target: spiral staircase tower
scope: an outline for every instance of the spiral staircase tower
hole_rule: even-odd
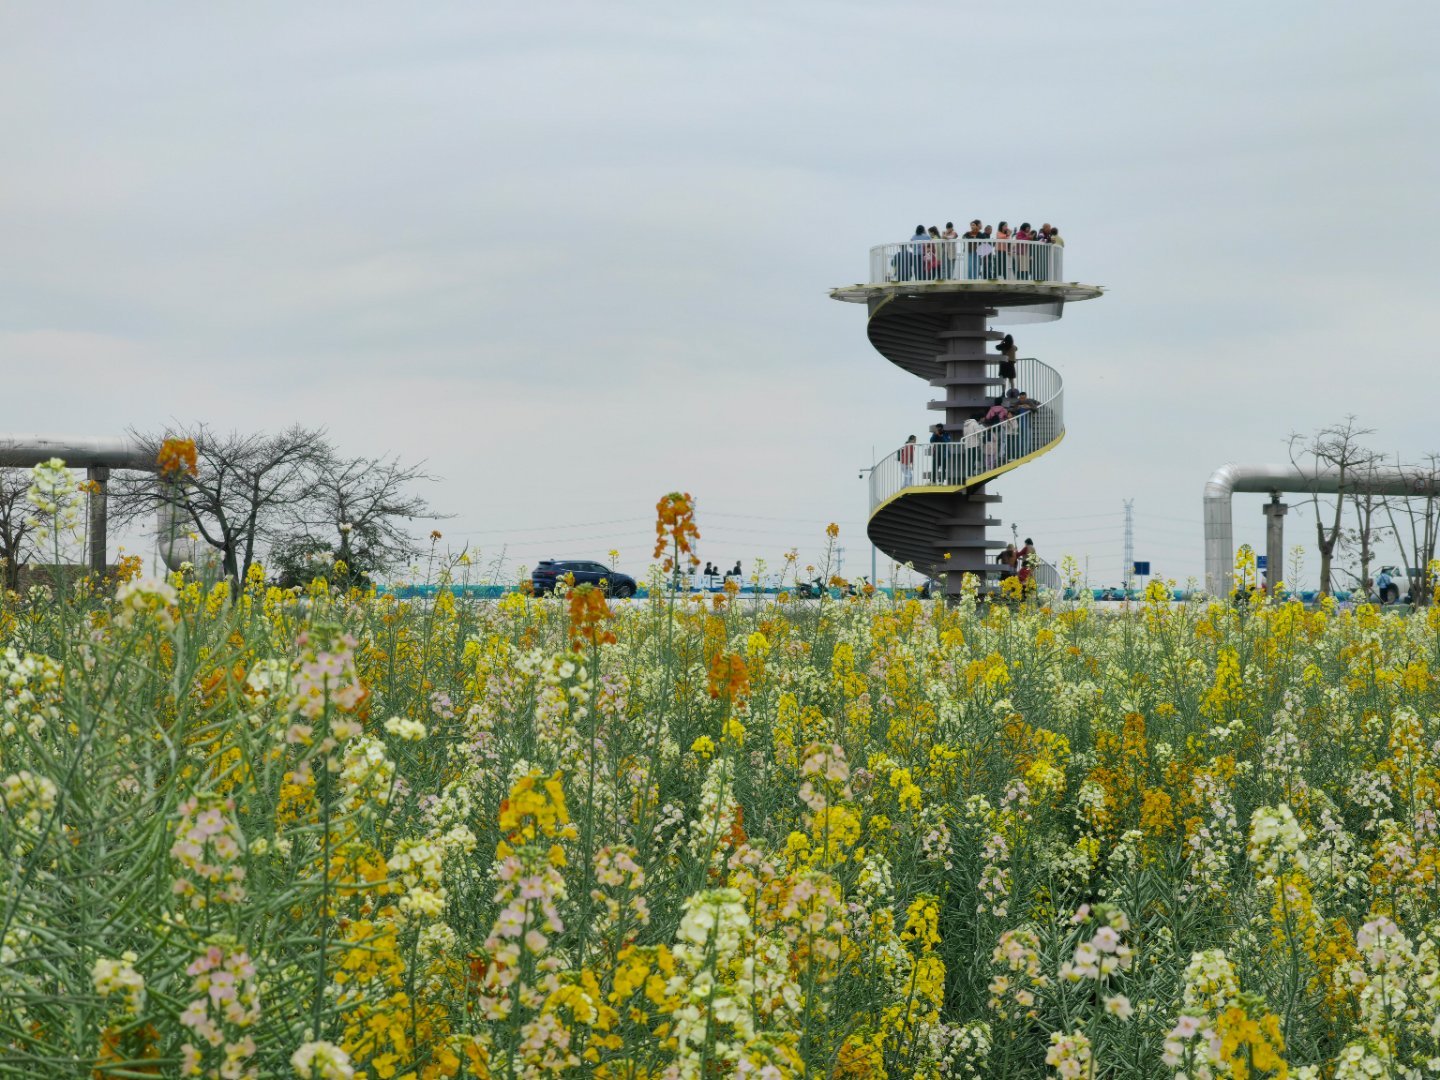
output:
[[[953,441],[891,450],[870,469],[869,538],[887,556],[941,583],[947,596],[959,595],[964,573],[977,574],[986,589],[993,586],[1001,570],[990,554],[1006,544],[988,537],[988,529],[1001,523],[994,513],[1000,496],[987,492],[989,482],[1053,449],[1064,436],[1063,381],[1056,370],[1030,357],[1018,361],[1016,385],[1037,403],[1034,410],[978,431],[966,421],[980,419],[1005,389],[993,343],[1005,336],[993,326],[1059,319],[1066,303],[1097,298],[1102,288],[1063,281],[1063,247],[1038,242],[956,240],[882,245],[871,249],[869,282],[831,290],[832,299],[867,305],[869,342],[884,358],[940,391],[929,403]]]

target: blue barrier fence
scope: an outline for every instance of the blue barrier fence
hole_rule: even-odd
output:
[[[456,584],[442,587],[456,598],[483,599],[497,599],[518,589],[514,586],[485,584]],[[441,586],[430,584],[385,586],[378,589],[379,595],[392,596],[399,600],[432,599],[442,590]],[[1088,590],[1095,601],[1139,601],[1144,599],[1143,590],[1131,589],[1128,593],[1118,588]],[[774,596],[781,590],[775,587],[756,588],[747,584],[740,590],[741,597]],[[881,586],[876,592],[887,595],[913,595],[917,590],[913,588],[895,589]],[[1309,589],[1298,594],[1300,601],[1309,604],[1318,602],[1319,593]],[[1175,589],[1170,599],[1182,602],[1193,598],[1189,590]],[[1063,592],[1063,600],[1075,601],[1084,591],[1067,588]],[[725,591],[720,587],[691,589],[695,593],[717,594]],[[1335,593],[1335,600],[1348,603],[1353,597],[1352,593],[1341,591]],[[644,598],[649,594],[643,585],[637,593],[637,598]],[[841,596],[840,589],[831,589],[831,596]]]
[[[405,584],[377,587],[380,596],[392,596],[399,600],[432,599],[443,589],[457,598],[484,599],[496,599],[519,590],[514,585],[494,585],[454,584],[446,586]],[[773,596],[782,591],[793,592],[795,588],[788,586],[783,590],[775,586],[766,586],[758,589],[747,583],[741,587],[739,595],[743,597]],[[725,592],[721,585],[710,587],[698,587],[688,590],[692,594],[721,594]],[[648,590],[642,584],[636,594],[637,599],[648,597]],[[878,591],[888,595],[896,590],[881,587]],[[898,590],[903,594],[913,593],[915,588]],[[832,596],[840,596],[840,589],[831,589]]]

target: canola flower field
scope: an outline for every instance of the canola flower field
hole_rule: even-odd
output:
[[[731,1077],[1426,1077],[1440,1074],[1440,607],[1403,617],[1266,599],[1175,605],[1161,595],[1117,617],[1037,598],[947,606],[872,594],[808,604],[663,597],[613,611],[598,592],[418,606],[315,582],[302,597],[267,586],[258,568],[238,590],[185,575],[147,581],[127,565],[117,588],[79,584],[0,605],[0,1074],[33,1077]],[[661,500],[658,550],[672,565],[695,543],[692,501]]]

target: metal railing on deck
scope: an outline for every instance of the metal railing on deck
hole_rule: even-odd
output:
[[[1007,239],[958,239],[917,241],[880,245],[870,249],[870,283],[925,282],[1063,282],[1063,244]]]
[[[1043,560],[1039,560],[1033,571],[1034,577],[1040,590],[1048,590],[1059,593],[1061,585],[1061,576],[1059,570],[1052,564]]]
[[[1038,403],[1034,410],[1022,411],[987,428],[979,418],[966,422],[964,431],[951,433],[951,442],[907,444],[879,459],[870,470],[870,513],[906,488],[947,487],[966,487],[1047,446],[1063,434],[1063,382],[1056,370],[1037,360],[1026,358],[1017,362],[1017,387]],[[998,380],[998,364],[987,364],[987,374]]]

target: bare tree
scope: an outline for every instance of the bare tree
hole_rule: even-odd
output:
[[[350,569],[352,576],[367,578],[405,564],[422,549],[418,540],[407,531],[404,524],[419,519],[435,520],[440,517],[424,497],[413,492],[415,484],[434,480],[419,466],[404,465],[397,459],[331,458],[321,464],[297,520],[298,530],[312,548],[330,551]]]
[[[1291,461],[1303,473],[1307,467],[1301,460],[1308,459],[1312,473],[1333,470],[1339,474],[1338,490],[1331,507],[1323,504],[1318,492],[1311,491],[1310,499],[1315,515],[1317,547],[1320,553],[1320,592],[1324,594],[1332,593],[1332,564],[1337,544],[1341,540],[1344,509],[1351,478],[1358,472],[1362,473],[1379,461],[1379,456],[1361,444],[1362,437],[1373,434],[1373,430],[1358,427],[1355,416],[1350,415],[1341,423],[1322,428],[1313,436],[1308,438],[1292,433],[1289,443]],[[1327,516],[1331,519],[1328,528],[1324,521]]]
[[[112,485],[112,515],[121,524],[131,523],[172,503],[182,524],[216,552],[224,574],[233,581],[240,581],[263,550],[283,534],[311,493],[315,477],[334,455],[323,430],[294,426],[276,435],[231,433],[221,436],[202,423],[157,435],[132,432],[142,445],[158,454],[163,440],[174,437],[193,439],[197,449],[196,475],[182,474],[158,485],[153,477],[119,473]]]
[[[1375,494],[1369,485],[1362,483],[1349,494],[1355,518],[1355,526],[1342,534],[1341,544],[1358,550],[1359,566],[1358,583],[1362,589],[1368,591],[1370,579],[1369,567],[1374,558],[1374,545],[1379,533],[1383,531],[1376,523],[1376,514],[1384,508],[1385,502],[1384,498]],[[1384,462],[1386,455],[1375,453],[1357,466],[1357,479],[1363,482],[1374,478],[1375,468]]]
[[[1440,454],[1430,453],[1420,465],[1405,468],[1411,491],[1410,495],[1383,500],[1383,505],[1404,564],[1403,572],[1411,594],[1417,606],[1428,604],[1436,583],[1430,569],[1440,538]],[[1418,571],[1418,576],[1410,576],[1412,566]]]
[[[30,470],[6,467],[0,469],[0,587],[12,590],[18,589],[20,565],[33,553],[34,511],[25,497],[30,483]]]

